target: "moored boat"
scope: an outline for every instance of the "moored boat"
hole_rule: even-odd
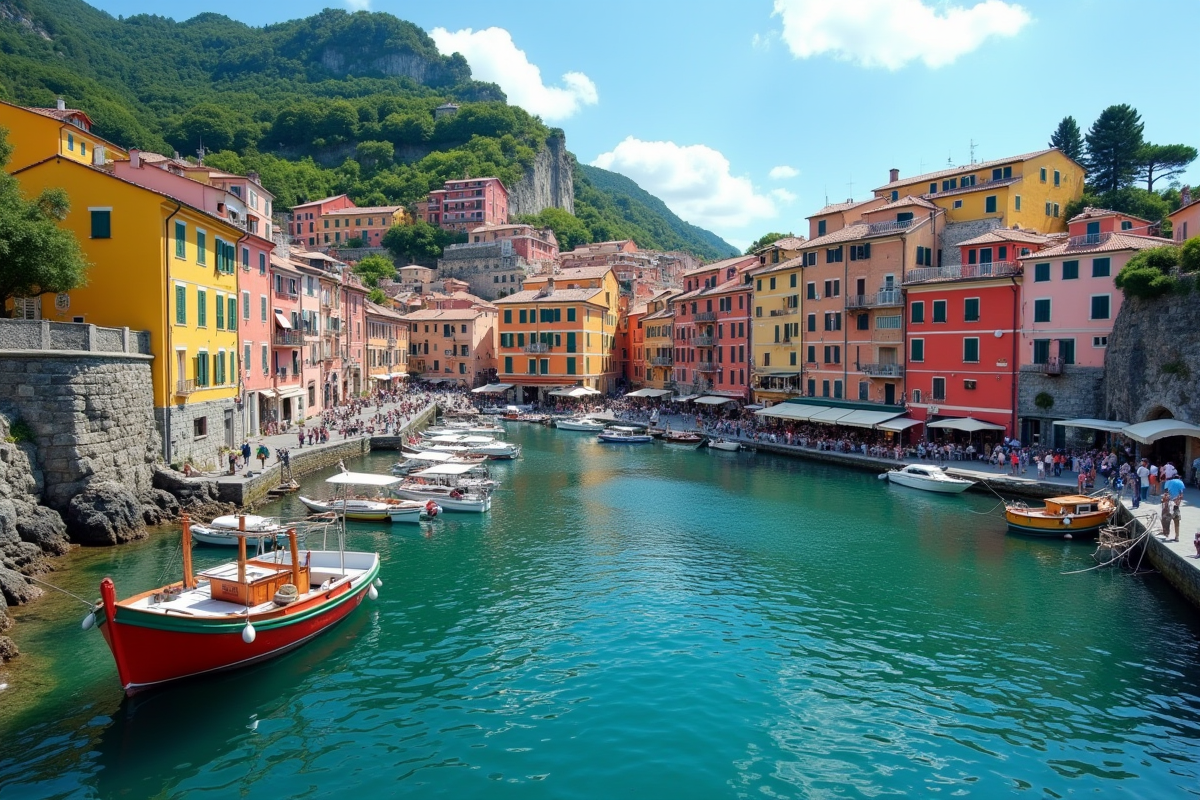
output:
[[[975,482],[968,480],[947,475],[940,467],[926,464],[909,464],[900,469],[892,470],[880,476],[895,484],[931,492],[953,494],[962,492],[969,488]]]
[[[488,486],[470,485],[470,479],[466,477],[476,466],[467,464],[440,464],[412,474],[408,479],[392,488],[392,494],[399,498],[423,501],[433,500],[446,512],[483,513],[491,509],[491,492]]]
[[[368,521],[419,522],[422,516],[436,517],[439,509],[435,504],[423,503],[413,500],[402,500],[394,498],[369,499],[361,498],[338,499],[322,501],[300,496],[300,501],[311,511],[319,513],[332,513],[340,515],[344,512],[345,518],[349,520]]]
[[[101,600],[84,621],[84,628],[99,627],[114,656],[121,685],[127,695],[172,682],[264,661],[303,645],[351,613],[367,595],[377,597],[379,562],[378,553],[344,551],[344,537],[339,536],[339,550],[300,550],[294,528],[286,531],[288,546],[253,558],[247,558],[247,532],[238,531],[238,559],[193,574],[191,555],[191,524],[185,515],[183,529],[183,580],[118,601],[114,582],[108,577],[101,582]]]
[[[556,419],[553,425],[560,430],[598,433],[604,430],[606,426],[605,422],[584,417]]]
[[[672,430],[663,432],[660,438],[664,443],[685,444],[690,444],[694,445],[699,444],[704,441],[704,437],[700,434],[693,431],[679,431]],[[654,433],[647,431],[652,435]]]
[[[600,442],[617,443],[647,443],[653,441],[653,437],[643,432],[644,428],[625,426],[612,426],[597,435]]]
[[[191,537],[194,542],[216,546],[238,546],[239,539],[238,532],[242,531],[248,534],[252,545],[257,545],[258,541],[269,542],[279,544],[286,541],[286,529],[274,518],[255,515],[223,515],[215,518],[206,524],[191,524]]]
[[[707,442],[707,447],[719,450],[733,452],[740,450],[741,446],[738,442],[720,438],[715,440],[711,439]]]
[[[1020,533],[1035,536],[1072,539],[1079,538],[1087,539],[1094,538],[1116,511],[1116,504],[1111,496],[1067,495],[1045,499],[1043,508],[1031,508],[1019,501],[1005,504],[1005,517],[1010,529]]]

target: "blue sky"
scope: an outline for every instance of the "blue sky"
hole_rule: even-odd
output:
[[[868,196],[894,166],[905,176],[970,161],[972,140],[976,159],[985,160],[1042,148],[1059,119],[1071,113],[1085,131],[1104,106],[1127,101],[1142,113],[1149,142],[1200,144],[1200,112],[1189,67],[1200,28],[1200,4],[1193,0],[954,0],[739,0],[735,2],[652,0],[573,3],[527,0],[514,4],[465,0],[449,4],[395,0],[344,0],[339,7],[387,11],[431,31],[443,50],[460,49],[481,79],[495,80],[520,104],[566,130],[569,148],[582,160],[627,174],[685,218],[743,246],[767,230],[806,232],[805,217],[829,200]],[[255,26],[309,15],[335,3],[264,0],[249,7],[195,7],[187,16],[212,8]],[[159,13],[182,18],[178,9],[152,0],[104,0],[96,4],[112,14]],[[1200,181],[1196,165],[1183,180]]]

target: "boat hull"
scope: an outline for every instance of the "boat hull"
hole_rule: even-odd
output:
[[[359,606],[380,571],[377,559],[372,568],[360,576],[264,618],[251,617],[256,633],[252,642],[245,642],[242,635],[246,618],[214,619],[153,614],[117,605],[112,580],[106,579],[100,584],[104,613],[101,632],[113,653],[122,687],[128,696],[159,686],[216,672],[244,667],[276,657],[302,645],[339,622]]]
[[[483,513],[489,511],[491,506],[491,497],[487,496],[481,499],[452,498],[447,495],[433,492],[424,492],[417,490],[398,488],[393,490],[393,494],[399,498],[424,501],[432,500],[446,512],[477,513]]]
[[[615,436],[610,436],[602,433],[597,436],[598,441],[609,443],[632,444],[639,444],[648,443],[653,441],[653,437],[649,435]]]
[[[896,472],[887,473],[889,482],[898,485],[934,493],[951,494],[958,494],[964,492],[973,484],[969,481],[954,482],[925,479]]]
[[[1037,514],[1027,514],[1011,510],[1006,510],[1005,518],[1011,531],[1025,535],[1048,538],[1063,538],[1069,535],[1073,539],[1094,539],[1103,525],[1108,521],[1110,514],[1102,512],[1071,516],[1071,525],[1063,524],[1066,517],[1044,516]]]
[[[715,442],[710,440],[708,444],[708,448],[731,452],[735,452],[740,450],[740,444],[736,442]]]
[[[559,420],[555,422],[555,427],[561,430],[598,433],[604,430],[605,425],[594,425],[583,423],[573,422],[566,420]]]
[[[238,547],[238,537],[235,533],[199,525],[193,525],[191,531],[192,539],[198,543],[213,546],[221,546]],[[280,534],[268,535],[261,537],[268,542],[274,540],[275,545],[287,543],[287,534]],[[247,542],[256,541],[252,536]]]

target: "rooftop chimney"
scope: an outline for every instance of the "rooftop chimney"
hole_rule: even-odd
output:
[[[93,146],[93,164],[96,166],[104,166],[106,163],[106,151],[104,146]]]
[[[62,111],[66,110],[65,102],[62,97],[58,97],[56,101],[56,106],[57,110]]]
[[[260,183],[260,173],[253,171],[247,173],[247,179],[255,183]]]
[[[140,150],[132,147],[129,151],[129,163],[131,168],[136,169],[141,168]]]
[[[895,168],[889,169],[889,182],[895,182],[899,179],[900,175],[899,169]]]

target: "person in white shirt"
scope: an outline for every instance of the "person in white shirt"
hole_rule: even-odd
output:
[[[1150,494],[1156,496],[1160,493],[1159,468],[1155,465],[1151,464],[1149,468],[1150,488]]]
[[[1133,507],[1137,508],[1141,502],[1147,499],[1150,485],[1149,482],[1150,470],[1146,459],[1142,459],[1140,464],[1136,471],[1139,483],[1137,492],[1134,497]]]

